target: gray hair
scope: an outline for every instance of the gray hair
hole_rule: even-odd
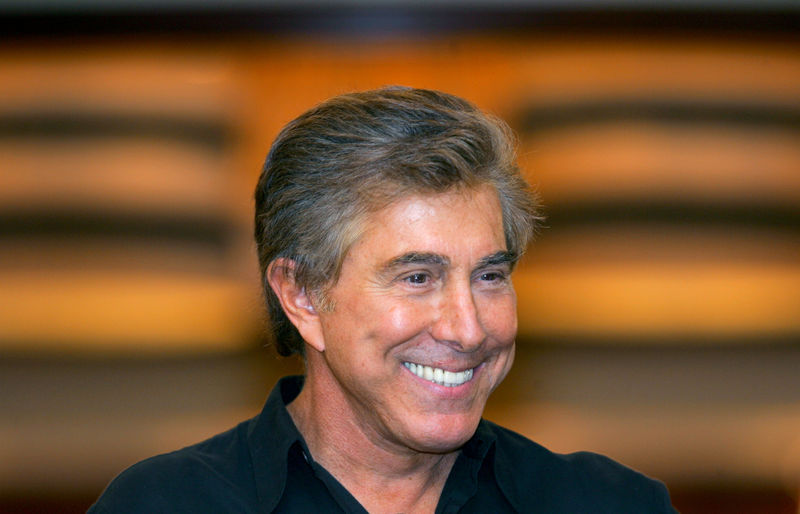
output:
[[[334,97],[303,114],[288,124],[276,138],[266,159],[255,193],[255,236],[264,292],[269,312],[274,340],[280,355],[304,354],[304,343],[299,333],[286,316],[267,279],[268,265],[279,257],[294,261],[294,282],[314,295],[325,309],[325,290],[336,283],[344,259],[349,249],[359,238],[367,216],[400,199],[415,195],[426,195],[490,185],[497,191],[501,206],[507,250],[518,257],[524,252],[535,231],[538,219],[535,197],[516,166],[515,139],[505,122],[482,112],[466,100],[441,92],[410,88],[390,87]]]

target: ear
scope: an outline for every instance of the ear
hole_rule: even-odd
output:
[[[322,353],[326,349],[320,319],[311,297],[303,287],[299,287],[295,282],[295,263],[292,259],[280,258],[270,262],[267,271],[267,281],[279,300],[286,315],[298,331],[306,343]]]

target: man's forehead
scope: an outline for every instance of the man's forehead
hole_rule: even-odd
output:
[[[362,227],[383,223],[391,219],[401,218],[406,222],[412,222],[425,219],[438,210],[456,209],[466,204],[473,208],[473,213],[479,208],[496,217],[497,229],[503,230],[503,213],[498,192],[494,187],[488,184],[484,184],[473,187],[456,187],[443,192],[433,192],[407,193],[385,202],[378,208],[368,209],[361,220]],[[460,222],[465,220],[455,220]]]
[[[455,257],[463,263],[465,256],[471,265],[488,260],[515,261],[507,252],[502,211],[496,189],[487,185],[473,188],[460,188],[438,193],[404,195],[378,209],[364,212],[357,225],[358,234],[344,257],[349,260],[359,254],[380,268],[388,268],[411,264],[425,264],[448,266]]]

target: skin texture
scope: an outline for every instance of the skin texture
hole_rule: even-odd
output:
[[[315,458],[341,481],[369,511],[432,512],[458,450],[474,433],[488,397],[505,377],[513,362],[516,327],[516,298],[510,277],[512,263],[506,251],[500,207],[495,190],[486,187],[435,195],[408,197],[370,216],[364,233],[344,259],[340,278],[327,292],[334,309],[318,310],[313,297],[294,287],[287,275],[274,271],[291,265],[291,261],[276,261],[269,278],[287,313],[307,343],[307,379],[302,393],[288,408]],[[409,372],[404,361],[454,371],[475,370],[472,379],[454,388],[435,384]]]

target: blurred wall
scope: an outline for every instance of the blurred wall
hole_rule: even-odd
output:
[[[618,18],[603,12],[488,11],[482,24],[470,11],[444,10],[425,13],[391,12],[372,18],[322,12],[262,12],[263,28],[239,13],[221,15],[214,31],[203,13],[170,13],[173,31],[142,14],[51,15],[25,18],[0,49],[0,510],[83,510],[118,471],[141,458],[197,441],[254,414],[279,375],[301,370],[299,362],[279,359],[265,337],[250,219],[252,189],[272,138],[285,123],[312,105],[337,93],[394,83],[439,89],[463,96],[508,120],[520,136],[520,161],[541,194],[548,222],[515,275],[520,321],[517,364],[486,410],[488,416],[558,451],[598,450],[667,482],[682,512],[711,512],[726,505],[756,512],[794,512],[800,471],[800,43],[780,17],[755,13],[750,23],[726,13],[635,12]],[[74,29],[49,22],[84,20]]]

